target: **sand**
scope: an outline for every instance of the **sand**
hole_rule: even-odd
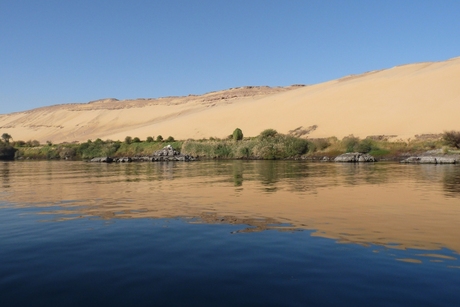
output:
[[[122,140],[127,136],[145,138],[149,136],[172,136],[176,139],[226,137],[237,127],[241,128],[245,136],[257,136],[263,129],[272,128],[281,133],[287,133],[295,128],[317,126],[305,137],[316,138],[335,136],[339,138],[352,134],[362,138],[373,135],[390,135],[392,140],[407,139],[426,134],[439,134],[446,130],[460,130],[460,57],[445,61],[410,64],[383,70],[348,76],[336,80],[309,86],[271,87],[242,87],[200,95],[119,101],[113,98],[82,104],[64,104],[4,115],[0,115],[0,132],[12,135],[14,140],[33,140],[59,142],[84,141],[99,138],[103,139]]]

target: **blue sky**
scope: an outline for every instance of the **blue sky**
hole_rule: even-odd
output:
[[[0,114],[31,109],[42,106],[73,102],[83,102],[110,97],[121,99],[195,94],[247,85],[285,86],[292,84],[314,84],[348,75],[410,63],[426,61],[440,61],[460,56],[460,0],[414,1],[407,0],[363,1],[305,1],[207,0],[123,1],[81,0],[77,1],[29,0],[0,0]]]

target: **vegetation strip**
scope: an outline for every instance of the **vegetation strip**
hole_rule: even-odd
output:
[[[275,129],[267,129],[263,131],[256,137],[244,137],[242,130],[238,128],[225,139],[211,138],[207,139],[178,141],[171,136],[165,139],[160,135],[156,137],[150,136],[143,141],[136,137],[127,136],[124,141],[117,141],[96,139],[81,143],[73,143],[53,144],[49,141],[44,145],[35,140],[23,141],[15,141],[10,134],[3,133],[0,142],[0,160],[27,159],[44,159],[89,160],[100,157],[109,157],[113,160],[128,161],[127,156],[132,161],[144,161],[143,157],[154,157],[153,153],[169,146],[175,151],[180,152],[181,156],[196,157],[204,159],[298,159],[332,161],[337,156],[346,153],[368,154],[379,160],[404,160],[408,163],[458,163],[458,157],[460,153],[460,132],[454,131],[446,131],[440,138],[420,139],[393,142],[373,137],[362,139],[351,135],[339,140],[335,137],[316,139],[308,139],[293,135],[280,134]],[[431,158],[424,153],[428,151],[432,153]]]

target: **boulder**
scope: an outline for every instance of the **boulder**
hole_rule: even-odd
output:
[[[132,162],[132,159],[129,157],[122,157],[117,159],[116,158],[115,162],[123,163]]]
[[[346,153],[338,156],[333,160],[336,162],[376,162],[376,159],[372,156],[368,154],[366,154],[354,152],[355,153]]]
[[[401,163],[412,163],[431,164],[453,164],[460,163],[460,157],[455,155],[439,156],[424,155],[420,156],[412,156],[408,158],[401,161]]]
[[[409,157],[401,161],[401,163],[419,163],[420,159],[421,158],[416,156],[413,156]]]
[[[440,164],[451,164],[460,163],[460,159],[456,159],[453,157],[437,157],[436,160],[437,163]]]
[[[426,164],[436,164],[437,162],[436,158],[431,156],[422,156],[424,157],[420,157],[419,163]]]
[[[154,152],[153,154],[154,158],[156,156],[173,156],[180,155],[180,152],[177,151],[173,149],[174,148],[170,145],[168,145],[166,146],[160,150]]]
[[[159,161],[192,161],[196,160],[196,158],[188,155],[183,155],[179,152],[173,149],[172,145],[167,145],[162,149],[154,152],[151,158],[150,157],[150,161],[154,162]]]
[[[90,160],[90,162],[109,163],[113,162],[113,159],[109,157],[97,157]]]

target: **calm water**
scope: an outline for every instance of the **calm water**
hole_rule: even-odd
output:
[[[193,163],[92,164],[81,162],[0,162],[0,306],[170,306],[175,305],[198,306],[460,306],[460,165],[407,165],[379,163],[362,165],[287,161],[204,161]]]

